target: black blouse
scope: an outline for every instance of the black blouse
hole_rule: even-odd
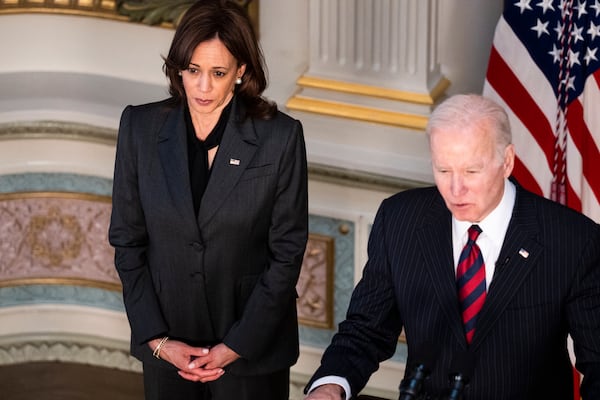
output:
[[[233,101],[231,101],[223,110],[216,125],[203,142],[197,138],[188,107],[186,105],[185,115],[187,132],[188,164],[190,175],[190,184],[192,193],[194,208],[197,217],[202,197],[206,189],[210,175],[210,169],[208,165],[208,150],[220,145],[227,123],[232,106]]]

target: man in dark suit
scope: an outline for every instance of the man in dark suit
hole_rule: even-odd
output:
[[[346,317],[323,356],[321,365],[305,389],[310,400],[342,399],[357,395],[381,362],[393,355],[401,328],[405,330],[408,352],[407,368],[401,389],[401,398],[447,398],[453,379],[460,374],[468,382],[462,390],[462,398],[469,400],[546,399],[573,399],[573,377],[567,346],[568,334],[573,338],[577,369],[584,375],[581,389],[582,399],[600,399],[600,227],[583,215],[527,191],[509,178],[514,164],[514,153],[507,115],[503,109],[492,101],[476,95],[456,95],[445,101],[432,114],[427,128],[436,187],[408,190],[384,200],[377,214],[369,241],[369,259],[352,297]],[[403,389],[410,383],[416,384],[418,396]],[[424,370],[425,380],[413,379],[419,366]]]

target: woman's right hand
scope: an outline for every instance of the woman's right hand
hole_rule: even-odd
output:
[[[198,357],[205,356],[209,353],[209,349],[201,347],[192,347],[180,341],[169,339],[163,345],[160,350],[160,359],[169,362],[179,369],[179,374],[182,378],[193,381],[205,382],[214,381],[223,375],[224,371],[222,368],[206,369],[201,367],[199,368],[190,369],[189,365],[192,360]],[[161,339],[155,339],[148,342],[148,344],[153,351],[156,347],[160,343]]]

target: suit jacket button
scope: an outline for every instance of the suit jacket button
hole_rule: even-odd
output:
[[[204,250],[204,245],[202,243],[198,242],[192,242],[191,245],[196,251],[200,251]]]

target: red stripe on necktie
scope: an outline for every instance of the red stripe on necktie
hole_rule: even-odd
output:
[[[457,268],[457,277],[458,295],[462,312],[462,318],[465,329],[465,335],[468,344],[470,344],[474,335],[477,318],[486,298],[485,281],[485,267],[483,258],[479,246],[475,243],[481,231],[477,225],[473,225],[469,229],[468,235],[469,239],[467,243],[464,247],[459,258],[459,264]]]

